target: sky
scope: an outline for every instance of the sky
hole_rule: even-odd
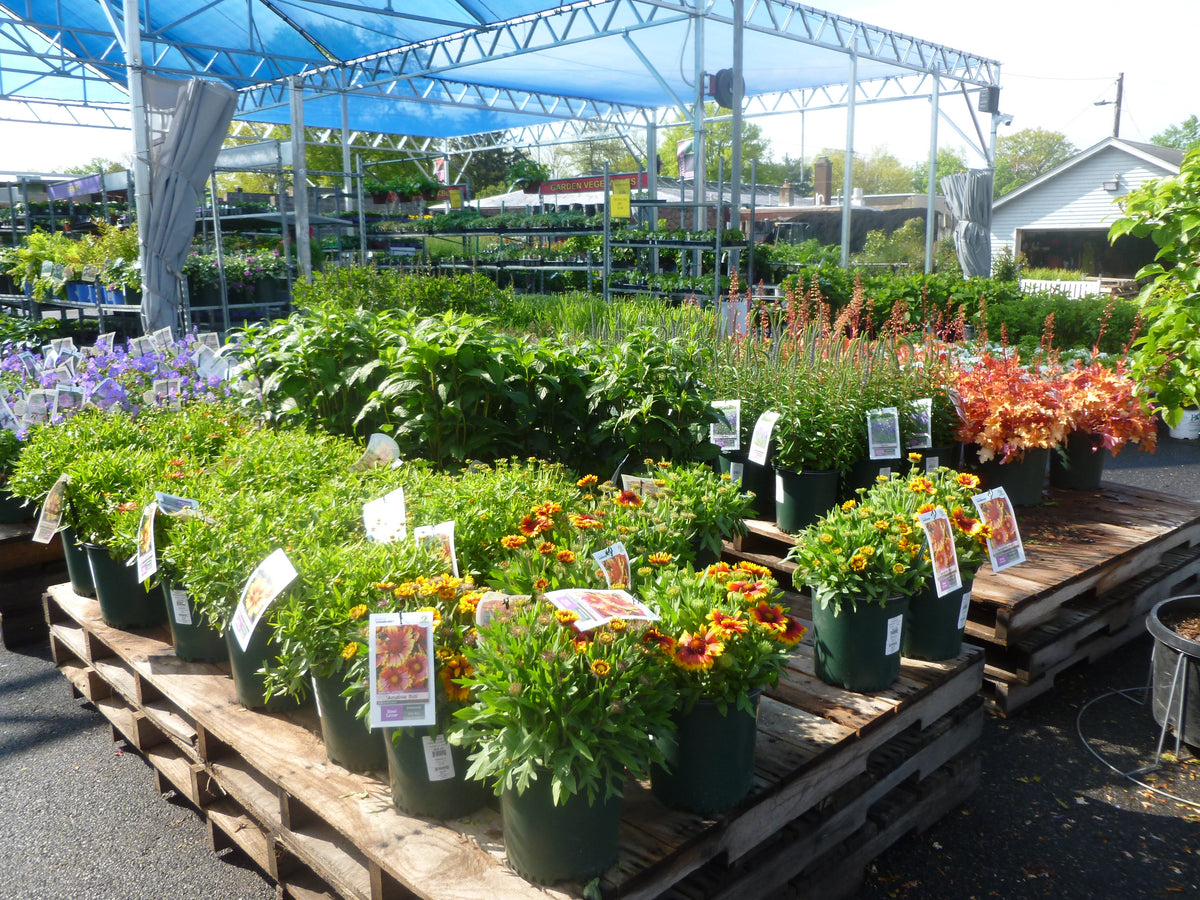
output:
[[[1001,65],[1001,111],[1013,116],[1012,126],[1000,126],[1000,136],[1031,127],[1062,132],[1080,151],[1112,134],[1114,106],[1095,103],[1115,100],[1118,73],[1125,73],[1120,137],[1141,142],[1200,111],[1200,75],[1187,47],[1200,31],[1200,1],[1164,0],[1143,7],[1123,0],[1007,0],[1002,4],[965,3],[957,0],[817,0],[809,5],[998,61]],[[29,126],[3,121],[0,143],[0,171],[56,171],[100,157],[125,160],[131,153],[130,133],[73,127]],[[885,149],[908,165],[927,159],[929,145],[929,104],[924,100],[857,107],[855,150],[863,154]],[[822,148],[843,148],[846,137],[844,112],[828,112],[760,120],[775,156],[811,157]],[[939,147],[959,150],[972,168],[984,165],[983,159],[969,150],[966,141],[948,125],[939,125]],[[963,98],[943,94],[942,109],[968,134],[975,132]],[[991,122],[981,116],[985,137]]]

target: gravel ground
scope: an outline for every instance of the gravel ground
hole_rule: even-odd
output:
[[[968,899],[1200,897],[1200,808],[1160,797],[1108,769],[1087,750],[1076,727],[1123,772],[1152,758],[1158,731],[1147,708],[1107,692],[1146,684],[1151,642],[1145,636],[1092,666],[1081,667],[1061,677],[1053,690],[1009,720],[986,719],[981,744],[982,784],[968,802],[923,833],[903,839],[871,867],[860,898]],[[69,687],[42,649],[0,650],[0,900],[123,900],[166,897],[202,900],[264,900],[275,897],[275,887],[235,854],[213,855],[201,820],[185,803],[162,799],[155,790],[152,769],[137,755],[112,742],[106,720],[82,701],[69,699]],[[1109,479],[1200,500],[1200,444],[1165,440],[1156,455],[1128,452],[1109,462]],[[1200,804],[1200,762],[1187,758],[1147,781]]]

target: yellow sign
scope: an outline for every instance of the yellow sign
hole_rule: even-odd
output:
[[[610,218],[627,218],[631,216],[631,183],[627,180],[613,180],[611,184],[612,193],[610,201]]]

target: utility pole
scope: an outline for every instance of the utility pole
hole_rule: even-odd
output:
[[[1124,74],[1123,72],[1118,75],[1115,104],[1114,119],[1112,136],[1115,138],[1119,137],[1120,120],[1123,94],[1123,86]]]

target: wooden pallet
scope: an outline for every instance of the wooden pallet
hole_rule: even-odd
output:
[[[581,896],[582,885],[535,889],[505,867],[498,813],[488,808],[464,820],[440,823],[397,814],[385,784],[328,763],[312,712],[268,715],[240,709],[225,668],[178,661],[158,630],[130,633],[104,627],[95,603],[58,584],[45,593],[54,659],[77,693],[91,700],[124,739],[146,756],[158,772],[159,787],[177,790],[206,816],[215,847],[237,846],[294,896],[364,898],[533,898]],[[761,700],[755,786],[748,800],[726,815],[710,819],[665,809],[641,783],[627,785],[619,861],[600,882],[604,897],[699,896],[713,884],[730,897],[776,896],[794,877],[845,864],[858,870],[906,832],[969,793],[972,752],[981,727],[982,652],[972,648],[948,663],[904,662],[900,680],[888,691],[865,695],[834,689],[813,677],[811,647],[802,644],[776,690]],[[759,848],[775,845],[785,835],[790,861],[763,875]],[[880,812],[913,807],[913,816]]]
[[[30,539],[34,531],[32,522],[14,524],[0,524],[0,581],[4,585],[0,595],[0,639],[7,648],[46,641],[47,631],[40,598],[47,588],[64,580],[66,571],[60,539],[57,535],[49,544],[35,544]]]
[[[1046,505],[1016,510],[1028,561],[995,575],[986,564],[975,579],[965,638],[986,649],[985,694],[990,711],[1007,716],[1053,687],[1057,675],[1082,662],[1093,662],[1144,632],[1144,616],[1157,600],[1194,589],[1200,581],[1200,504],[1152,491],[1104,483],[1100,492],[1050,491]],[[795,566],[783,558],[795,540],[769,523],[748,521],[749,535],[725,547],[726,556],[760,562],[790,581]]]

